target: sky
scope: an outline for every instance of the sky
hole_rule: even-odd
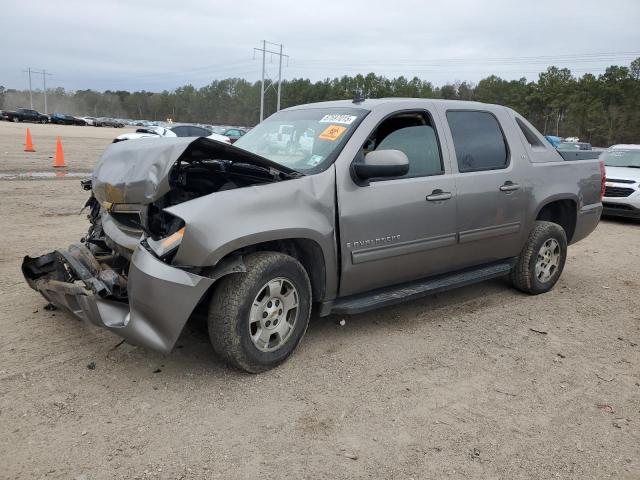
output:
[[[190,84],[200,88],[215,79],[241,77],[254,82],[261,78],[262,56],[253,49],[262,47],[262,39],[284,46],[283,78],[316,80],[372,72],[389,77],[414,75],[438,85],[459,81],[476,82],[492,73],[507,79],[526,78],[533,81],[550,64],[571,69],[577,77],[589,72],[599,75],[609,64],[627,65],[640,54],[640,0],[544,0],[530,1],[514,0],[394,1],[362,0],[268,1],[248,0],[226,1],[200,0],[5,0],[1,1],[0,87],[28,89],[27,68],[51,73],[46,82],[48,88],[163,91]],[[269,77],[277,77],[278,57],[270,55],[265,59]],[[42,75],[33,74],[33,88],[42,88]]]

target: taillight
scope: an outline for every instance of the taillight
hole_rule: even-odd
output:
[[[600,166],[601,181],[600,200],[604,199],[606,184],[606,172],[605,167],[604,160],[600,160],[599,164]]]

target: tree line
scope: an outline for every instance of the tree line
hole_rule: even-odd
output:
[[[283,80],[281,104],[283,108],[299,104],[340,99],[351,99],[357,89],[363,90],[367,98],[400,97],[435,98],[479,101],[509,106],[525,116],[543,133],[562,136],[576,136],[595,145],[606,146],[616,143],[640,143],[640,57],[627,66],[611,66],[598,76],[588,73],[576,78],[569,69],[552,66],[538,76],[538,81],[508,80],[492,75],[475,84],[464,81],[435,87],[431,82],[416,77],[409,79],[403,76],[388,78],[374,74],[347,76],[313,82],[308,79]],[[164,92],[109,90],[102,92],[91,90],[64,91],[63,87],[47,90],[49,112],[59,111],[68,114],[154,120],[172,119],[179,122],[193,122],[220,125],[255,125],[259,119],[260,82],[253,83],[241,78],[220,79],[200,88],[188,85]],[[0,88],[0,109],[12,109],[29,105],[29,92]],[[273,113],[276,107],[276,94],[270,90],[265,102],[266,113]],[[43,108],[42,93],[35,92],[34,97],[34,109]]]

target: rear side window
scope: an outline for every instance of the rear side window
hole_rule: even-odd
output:
[[[516,117],[516,122],[531,147],[540,147],[544,148],[544,144],[542,142],[535,134],[521,119]]]
[[[495,116],[488,112],[476,111],[447,111],[447,118],[453,139],[459,172],[467,172],[498,169],[505,168],[508,164],[508,151],[501,128]]]

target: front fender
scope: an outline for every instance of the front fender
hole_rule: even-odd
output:
[[[269,241],[300,238],[315,241],[323,252],[327,278],[326,293],[331,296],[337,289],[337,266],[335,222],[335,171],[333,167],[321,173],[289,180],[217,192],[168,208],[168,212],[183,219],[186,226],[182,242],[173,263],[204,267],[213,266],[228,254],[245,247]]]

